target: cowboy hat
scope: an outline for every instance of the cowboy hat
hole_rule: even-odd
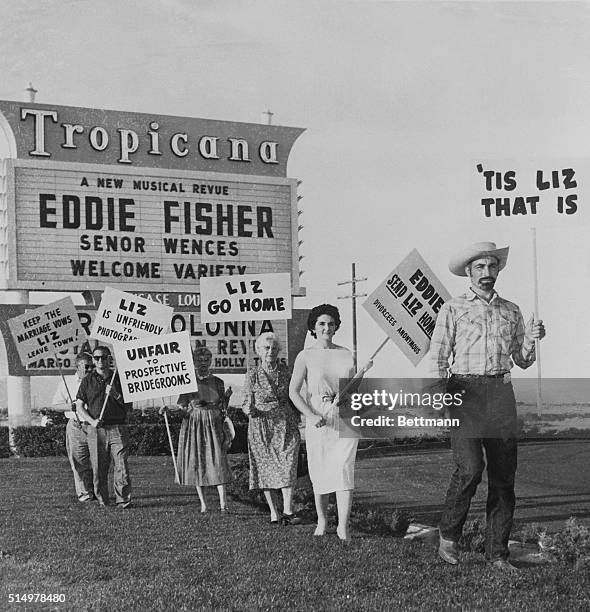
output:
[[[449,264],[449,270],[454,274],[458,276],[467,276],[465,269],[468,264],[473,261],[485,257],[495,257],[498,261],[498,269],[502,270],[506,265],[509,249],[509,247],[497,248],[495,243],[491,242],[479,242],[471,245],[461,251],[450,259]]]

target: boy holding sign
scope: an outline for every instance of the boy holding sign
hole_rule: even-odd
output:
[[[108,475],[111,459],[115,465],[114,478],[115,501],[118,507],[126,509],[131,506],[131,484],[127,466],[128,448],[127,413],[131,406],[123,401],[121,386],[118,377],[113,377],[110,365],[111,352],[106,346],[98,346],[93,351],[92,358],[96,368],[84,378],[78,391],[76,400],[77,410],[83,419],[90,423],[92,427],[88,429],[88,442],[92,467],[94,475],[94,491],[101,506],[108,506]],[[104,405],[104,412],[99,420]],[[112,387],[108,384],[112,380]]]

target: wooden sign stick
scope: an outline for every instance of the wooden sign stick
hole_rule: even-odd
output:
[[[177,464],[169,423],[167,413],[165,402],[162,396],[163,413],[169,442],[171,453],[173,463],[175,472],[175,480],[176,484],[180,484],[180,479]]]

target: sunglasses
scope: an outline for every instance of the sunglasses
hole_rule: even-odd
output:
[[[94,356],[93,354],[93,360],[95,361],[104,360],[108,360],[109,358],[110,357],[106,355],[102,355]]]

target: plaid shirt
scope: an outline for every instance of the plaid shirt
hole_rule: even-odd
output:
[[[446,378],[450,373],[455,374],[493,375],[509,372],[514,363],[525,370],[535,362],[534,342],[529,348],[524,346],[525,329],[521,312],[518,306],[501,298],[495,291],[490,302],[486,302],[470,289],[466,294],[452,299],[440,308],[430,346],[431,364],[431,374],[438,378]],[[449,368],[449,357],[453,359]]]

